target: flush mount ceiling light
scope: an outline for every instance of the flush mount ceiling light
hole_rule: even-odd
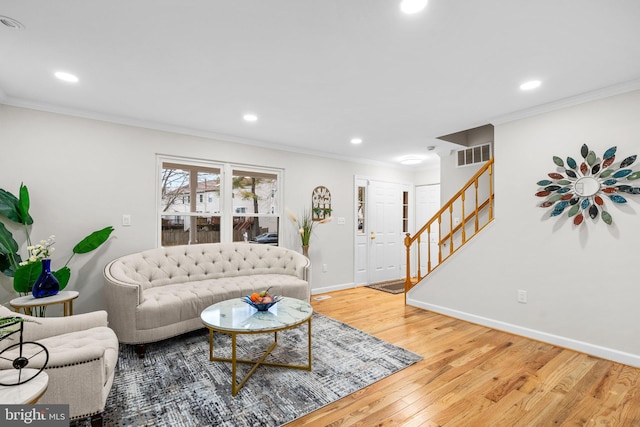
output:
[[[415,156],[407,156],[402,158],[398,161],[403,165],[413,165],[422,163],[424,159],[423,157]]]
[[[0,23],[4,25],[5,27],[16,30],[22,30],[26,27],[23,24],[16,20],[12,18],[5,16],[0,15]]]
[[[537,80],[533,80],[524,83],[520,85],[520,89],[526,91],[531,90],[537,88],[541,85],[541,81]]]
[[[351,144],[358,145],[356,144],[360,144],[364,141],[360,138],[353,138],[350,140]]]
[[[403,13],[408,14],[413,14],[417,13],[421,11],[426,7],[428,0],[402,0],[400,4],[400,8]]]
[[[256,114],[252,113],[247,113],[243,115],[243,119],[248,122],[254,122],[258,120],[258,118]]]
[[[76,83],[79,81],[78,77],[73,74],[61,71],[57,71],[59,72],[55,72],[54,76],[60,80],[71,83]]]

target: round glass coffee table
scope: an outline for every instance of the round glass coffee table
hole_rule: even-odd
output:
[[[201,314],[202,323],[209,329],[210,361],[232,362],[232,395],[234,397],[260,365],[274,366],[306,370],[311,370],[312,359],[311,346],[311,321],[313,309],[306,301],[286,297],[266,311],[260,311],[244,302],[239,298],[223,301],[207,307]],[[304,365],[296,365],[264,361],[277,344],[277,335],[279,331],[295,328],[305,323],[308,323],[308,363]],[[258,360],[237,359],[237,334],[262,334],[264,333],[274,333],[274,339],[270,346]],[[231,335],[231,358],[214,357],[214,331]],[[242,381],[237,384],[236,377],[236,368],[238,363],[245,363],[254,365]]]

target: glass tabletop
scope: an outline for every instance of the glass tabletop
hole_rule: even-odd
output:
[[[306,301],[285,297],[267,311],[260,311],[246,303],[239,298],[223,301],[207,307],[201,314],[201,319],[206,326],[219,331],[240,332],[257,332],[262,331],[266,332],[280,329],[305,322],[313,314],[313,309]]]

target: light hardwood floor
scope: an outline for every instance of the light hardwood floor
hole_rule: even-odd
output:
[[[312,299],[312,305],[317,312],[349,324],[382,339],[424,356],[422,361],[355,393],[294,421],[286,426],[522,426],[640,426],[640,370],[551,345],[491,329],[405,305],[403,294],[395,295],[362,287],[327,294],[332,298],[319,301]]]

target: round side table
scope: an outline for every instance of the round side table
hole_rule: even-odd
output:
[[[57,304],[63,304],[64,306],[63,310],[64,316],[69,316],[73,314],[73,300],[77,298],[80,292],[75,291],[61,291],[57,294],[52,296],[40,298],[35,298],[31,295],[19,297],[11,300],[10,304],[14,311],[18,312],[22,309],[26,315],[31,315],[32,308]]]
[[[45,392],[48,386],[48,376],[46,372],[42,372],[34,378],[25,383],[9,386],[0,385],[0,404],[35,404],[42,396]],[[17,382],[18,370],[10,369],[5,370],[0,370],[0,382],[5,383]],[[27,376],[35,374],[36,369],[22,369],[22,374]],[[33,373],[28,372],[33,370]]]

